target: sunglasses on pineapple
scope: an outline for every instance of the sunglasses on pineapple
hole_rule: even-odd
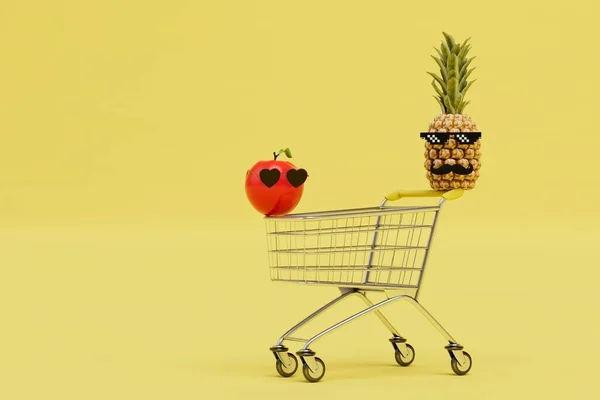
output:
[[[454,135],[454,139],[455,138],[459,144],[472,144],[481,138],[481,132],[421,132],[420,137],[424,139],[429,143],[433,145],[446,143],[449,139],[450,135]]]

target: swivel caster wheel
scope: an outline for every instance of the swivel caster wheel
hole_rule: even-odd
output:
[[[287,362],[282,361],[281,357],[277,356],[276,365],[276,370],[281,376],[286,378],[291,377],[296,373],[298,366],[298,362],[297,357],[290,353],[287,353]]]
[[[303,362],[303,374],[306,380],[313,383],[321,380],[325,374],[325,365],[323,361],[319,358],[315,356],[312,368],[304,359]]]
[[[411,365],[415,358],[415,351],[413,347],[409,344],[404,344],[405,348],[405,353],[407,354],[401,354],[403,353],[399,350],[401,349],[396,349],[395,354],[395,358],[397,363],[401,366],[406,367],[410,365]]]
[[[461,363],[454,356],[451,360],[451,367],[454,373],[458,375],[466,375],[470,371],[472,364],[472,358],[467,352],[463,351],[463,359]]]

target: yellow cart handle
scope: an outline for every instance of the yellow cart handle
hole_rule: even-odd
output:
[[[385,196],[385,200],[394,201],[398,200],[402,198],[413,197],[418,197],[422,198],[427,197],[440,197],[446,200],[454,200],[460,198],[464,193],[464,189],[455,189],[448,191],[424,190],[419,190],[407,191],[401,190],[390,193]]]

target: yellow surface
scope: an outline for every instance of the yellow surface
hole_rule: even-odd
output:
[[[28,1],[2,0],[0,10],[0,400],[233,399],[400,398],[415,399],[564,399],[583,392],[582,398],[597,398],[598,346],[598,190],[597,155],[600,142],[595,122],[598,106],[597,2],[505,1],[501,6],[479,1],[448,2],[352,1]],[[314,344],[329,370],[318,385],[305,384],[300,374],[289,381],[276,376],[270,348],[280,334],[309,312],[337,294],[335,289],[270,283],[263,222],[246,201],[243,186],[246,170],[278,149],[290,147],[295,165],[309,170],[304,197],[296,211],[377,205],[385,194],[399,188],[427,190],[421,132],[438,112],[427,74],[436,65],[430,57],[446,29],[459,40],[471,35],[477,80],[468,95],[472,102],[466,109],[483,133],[481,177],[475,190],[445,205],[420,300],[473,355],[474,367],[467,377],[452,376],[442,337],[408,305],[389,306],[386,313],[416,348],[416,362],[406,370],[395,365],[386,330],[371,315]],[[306,336],[362,306],[357,299],[316,323]]]

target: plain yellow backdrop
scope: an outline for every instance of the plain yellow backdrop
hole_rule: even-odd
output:
[[[550,2],[538,1],[361,1],[30,1],[2,0],[0,8],[0,399],[203,399],[377,397],[477,399],[524,398],[563,399],[580,391],[586,399],[597,397],[598,321],[598,147],[597,122],[600,60],[597,53],[597,2],[591,1]],[[275,284],[269,280],[263,220],[246,201],[243,186],[245,170],[284,146],[293,149],[293,162],[311,173],[298,211],[375,205],[391,189],[428,189],[423,166],[423,143],[418,135],[439,111],[426,71],[435,71],[432,55],[445,30],[461,41],[470,36],[476,76],[467,110],[483,133],[481,178],[476,189],[444,208],[420,300],[472,354],[475,366],[465,378],[452,375],[443,340],[422,317],[406,306],[390,306],[386,313],[416,348],[416,362],[406,370],[395,365],[387,333],[371,315],[315,344],[329,371],[318,385],[305,384],[300,374],[289,380],[277,377],[269,348],[288,327],[335,295],[337,289]],[[316,322],[309,334],[359,309],[361,304],[351,302]]]

